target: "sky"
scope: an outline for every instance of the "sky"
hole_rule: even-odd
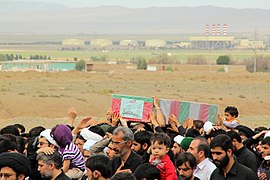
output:
[[[209,5],[221,7],[229,7],[242,9],[247,8],[255,8],[270,9],[270,0],[31,0],[31,1],[35,1],[52,2],[66,5],[70,7],[93,7],[105,5],[115,5],[128,7],[133,8],[137,8],[154,7],[152,6],[159,7],[171,7],[188,6],[192,7],[196,6],[200,6]],[[30,0],[13,0],[16,1],[28,1]],[[0,0],[0,2],[2,1],[4,0]]]

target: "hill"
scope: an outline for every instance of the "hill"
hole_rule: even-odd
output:
[[[41,34],[48,33],[60,33],[68,34],[77,33],[100,34],[168,34],[193,33],[204,34],[204,30],[205,24],[228,24],[228,33],[253,32],[256,27],[261,32],[269,32],[270,26],[267,19],[270,15],[270,10],[264,9],[241,9],[214,7],[210,6],[194,7],[162,7],[140,8],[130,8],[115,6],[105,6],[90,8],[71,8],[56,4],[48,3],[39,4],[38,1],[31,5],[15,2],[5,3],[1,2],[0,12],[0,22],[1,26],[0,33],[37,33]],[[14,9],[10,9],[11,5]]]

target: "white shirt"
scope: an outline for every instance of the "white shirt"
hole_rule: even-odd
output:
[[[202,162],[198,164],[194,172],[194,176],[195,176],[202,180],[210,180],[210,177],[212,173],[216,168],[216,166],[208,159],[210,158],[206,158],[206,159],[202,161]]]

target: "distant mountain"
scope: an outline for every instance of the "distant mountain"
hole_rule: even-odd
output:
[[[56,5],[54,10],[50,3],[43,7],[37,11],[33,11],[34,7],[38,8],[38,3],[32,6],[29,11],[24,11],[28,8],[22,6],[23,12],[13,10],[13,13],[4,13],[0,8],[0,33],[63,33],[67,34],[76,33],[99,34],[162,34],[193,33],[204,34],[204,28],[206,24],[228,24],[228,34],[232,33],[247,32],[254,32],[255,28],[261,32],[270,32],[270,24],[268,19],[270,16],[270,10],[258,9],[244,9],[224,8],[208,6],[198,7],[162,7],[140,8],[135,9],[116,6],[104,6],[92,8],[68,8],[61,5]],[[5,9],[1,2],[1,8]]]
[[[56,10],[69,8],[66,6],[61,4],[53,3],[40,2],[32,1],[14,1],[8,0],[10,1],[3,0],[5,1],[0,1],[0,14],[5,13],[15,13],[22,12],[39,11],[43,11]]]

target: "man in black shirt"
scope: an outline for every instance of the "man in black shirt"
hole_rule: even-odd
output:
[[[46,155],[46,154],[42,152],[38,154],[37,158],[38,162],[38,171],[40,172],[41,176],[43,179],[60,180],[72,180],[67,176],[65,175],[61,168],[62,168],[62,158],[58,151],[54,151],[54,153],[50,155]]]
[[[256,173],[259,166],[259,162],[256,156],[256,155],[243,145],[242,140],[239,134],[236,132],[232,130],[228,132],[227,131],[227,135],[231,138],[234,148],[235,149],[234,154],[237,158],[237,161],[247,167],[251,169]]]
[[[125,127],[119,127],[114,130],[111,142],[113,150],[120,156],[115,157],[112,161],[112,170],[113,174],[120,172],[126,171],[127,172],[135,172],[136,168],[140,165],[142,161],[141,156],[140,156],[131,150],[131,147],[133,143],[134,137],[133,133],[129,128]]]
[[[258,178],[256,174],[249,168],[239,163],[234,159],[233,154],[233,145],[231,140],[229,136],[222,134],[217,136],[211,141],[210,145],[214,163],[217,167],[212,174],[210,179],[213,180],[220,180],[224,179],[231,180],[258,180]]]

